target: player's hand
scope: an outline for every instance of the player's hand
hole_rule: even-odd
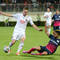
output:
[[[41,29],[40,27],[39,31],[43,31],[42,27]]]

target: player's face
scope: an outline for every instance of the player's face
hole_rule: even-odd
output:
[[[56,14],[59,14],[59,11],[57,9]]]
[[[58,34],[54,31],[53,33],[54,37],[58,38]]]
[[[51,9],[47,8],[47,12],[50,12],[50,10]]]
[[[23,10],[23,14],[25,17],[28,13],[28,10]]]

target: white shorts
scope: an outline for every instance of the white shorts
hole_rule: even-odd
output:
[[[51,26],[51,22],[47,23],[49,22],[46,22],[46,26]]]
[[[47,21],[49,20],[46,20],[46,26],[51,26],[51,20]]]
[[[12,40],[19,40],[24,37],[25,39],[25,32],[13,32]]]
[[[46,23],[46,26],[51,26],[51,24],[50,23]]]

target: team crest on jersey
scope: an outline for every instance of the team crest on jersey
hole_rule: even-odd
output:
[[[24,20],[20,20],[20,23],[23,24],[26,22]]]

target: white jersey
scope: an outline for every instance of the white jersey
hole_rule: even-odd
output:
[[[17,13],[18,14],[14,14],[13,17],[15,17],[17,20],[16,27],[15,25],[14,32],[22,32],[20,31],[25,32],[26,28],[28,22],[30,22],[31,26],[32,25],[34,24],[31,17],[29,16],[23,16],[23,14]]]
[[[47,23],[51,23],[52,16],[52,12],[45,12],[44,17],[46,16],[47,17],[46,20]]]

